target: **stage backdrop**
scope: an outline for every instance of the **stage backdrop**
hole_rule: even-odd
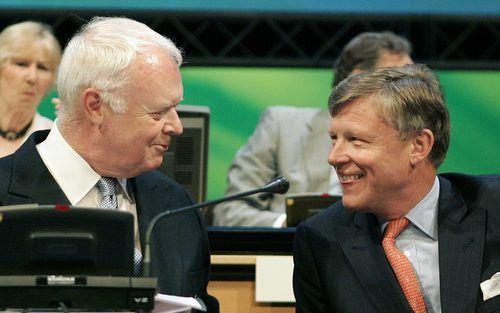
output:
[[[285,105],[301,107],[326,107],[333,73],[326,69],[280,68],[204,67],[186,67],[182,69],[184,85],[184,104],[206,105],[211,109],[208,182],[208,199],[222,196],[226,187],[226,174],[235,153],[253,131],[261,112],[269,105]],[[462,172],[474,174],[500,172],[500,71],[454,71],[439,71],[440,78],[444,86],[452,123],[452,135],[451,146],[446,160],[439,172]],[[49,98],[57,95],[53,92],[41,105],[39,111],[44,115],[54,119],[54,110]]]

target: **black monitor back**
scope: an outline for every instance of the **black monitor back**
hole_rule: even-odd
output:
[[[198,203],[206,200],[206,193],[208,157],[209,129],[210,111],[209,107],[204,106],[186,105],[178,105],[177,111],[183,125],[183,134],[179,136],[173,136],[169,149],[165,154],[163,163],[158,170],[164,174],[170,177],[187,189]]]
[[[337,196],[324,193],[306,193],[302,194],[291,194],[286,197],[285,204],[285,208],[287,220],[287,227],[296,227],[303,221],[324,209],[325,209],[341,199],[341,196]]]
[[[0,275],[94,275],[131,276],[133,269],[133,252],[134,248],[133,235],[133,215],[123,211],[92,208],[80,208],[65,206],[25,206],[0,207]]]

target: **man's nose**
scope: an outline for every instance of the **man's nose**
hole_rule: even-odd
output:
[[[183,132],[183,128],[182,123],[177,112],[175,110],[171,110],[167,116],[167,120],[164,126],[164,132],[170,134],[177,135],[181,135]]]
[[[332,145],[332,147],[328,156],[328,163],[336,168],[340,167],[343,164],[347,163],[349,159],[347,152],[347,147],[342,141],[338,140]]]

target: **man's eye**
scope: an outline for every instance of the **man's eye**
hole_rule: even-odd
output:
[[[15,62],[16,65],[22,67],[27,67],[29,66],[29,62],[19,61]]]
[[[364,143],[364,140],[357,137],[351,137],[351,142],[355,144],[356,145],[360,145]]]
[[[164,113],[162,112],[152,112],[154,113],[150,113],[151,117],[155,120],[159,120],[163,117]]]

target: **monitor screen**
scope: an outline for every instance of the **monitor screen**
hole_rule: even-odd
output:
[[[287,227],[296,227],[303,221],[324,209],[325,209],[341,199],[341,196],[332,195],[325,193],[305,193],[301,194],[290,194],[286,196],[285,207],[287,222]]]
[[[182,135],[172,137],[168,152],[165,153],[163,163],[157,170],[170,177],[187,189],[191,194],[196,202],[202,202],[206,200],[207,178],[207,169],[209,138],[209,130],[210,110],[207,106],[189,105],[182,104],[176,109],[183,126],[183,131]]]
[[[23,205],[0,207],[0,238],[4,238],[0,244],[0,275],[72,275],[131,276],[133,269],[133,252],[134,248],[133,229],[133,215],[127,212],[115,210],[92,208],[82,208],[65,206],[50,206]]]

